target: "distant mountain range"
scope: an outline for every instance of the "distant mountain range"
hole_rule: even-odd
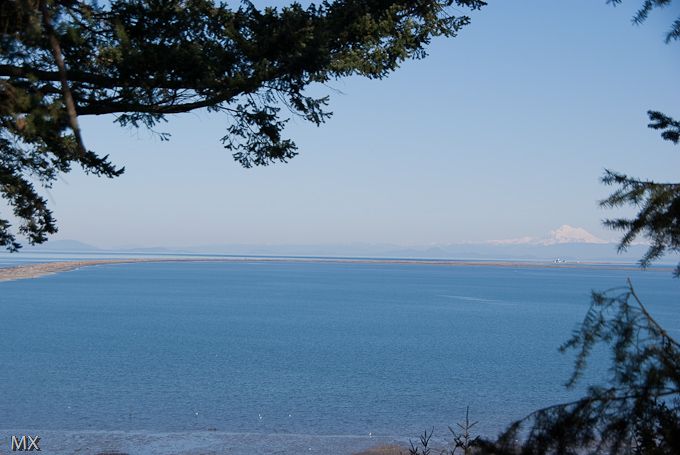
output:
[[[474,243],[465,243],[407,247],[388,244],[353,243],[349,244],[300,244],[296,245],[220,244],[196,245],[176,248],[131,246],[123,248],[105,249],[74,240],[54,240],[39,246],[23,248],[28,252],[113,253],[173,254],[200,254],[278,256],[373,257],[377,258],[466,259],[542,260],[587,261],[632,262],[639,260],[647,249],[647,245],[641,244],[633,245],[625,252],[617,253],[617,245],[599,238],[582,228],[563,225],[542,238],[527,237]],[[668,257],[664,262],[677,262],[676,258]]]
[[[86,243],[75,240],[50,240],[43,244],[34,246],[28,245],[24,245],[21,251],[25,251],[36,252],[40,251],[49,252],[89,252],[104,251],[99,248]]]

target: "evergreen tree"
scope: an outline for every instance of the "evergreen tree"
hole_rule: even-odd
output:
[[[589,387],[585,396],[573,402],[554,405],[539,410],[514,423],[495,441],[481,442],[482,452],[497,454],[599,454],[680,455],[680,344],[657,323],[636,294],[632,284],[629,280],[624,287],[592,293],[592,303],[581,325],[559,350],[575,350],[577,354],[574,372],[567,385],[572,386],[580,379],[586,368],[589,356],[595,346],[604,346],[612,354],[609,375],[605,385]],[[608,219],[603,223],[612,229],[624,231],[618,250],[625,250],[637,237],[644,236],[652,242],[640,263],[643,268],[667,253],[680,252],[680,183],[663,183],[640,179],[606,169],[602,182],[618,188],[600,205],[607,208],[634,206],[638,211],[633,218]],[[662,138],[676,145],[680,143],[680,122],[660,112],[649,110],[650,128],[660,131]],[[654,8],[669,5],[671,0],[646,0],[632,21],[641,24]],[[666,34],[666,43],[680,39],[680,18]],[[673,274],[680,277],[680,263]],[[609,3],[619,4],[621,0],[610,0]]]
[[[30,244],[43,243],[56,229],[54,217],[32,182],[48,188],[60,172],[68,172],[74,164],[95,175],[116,177],[124,171],[84,145],[77,119],[82,116],[112,114],[119,125],[152,128],[168,115],[202,109],[225,114],[227,127],[221,142],[244,167],[288,161],[298,153],[295,143],[282,134],[290,115],[319,125],[329,118],[328,98],[307,96],[305,89],[313,84],[353,75],[382,79],[406,60],[424,58],[426,45],[436,36],[455,36],[470,20],[462,10],[477,10],[487,3],[481,0],[334,0],[303,7],[299,4],[259,9],[247,0],[236,8],[210,0],[113,0],[105,3],[94,0],[3,0],[0,4],[0,193],[21,225],[14,230],[7,219],[0,217],[0,245],[14,251],[20,247],[16,234],[24,235]]]

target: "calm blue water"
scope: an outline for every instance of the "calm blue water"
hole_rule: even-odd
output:
[[[571,370],[571,358],[556,351],[587,310],[590,290],[622,285],[631,276],[641,298],[671,333],[680,333],[680,313],[677,309],[680,280],[671,279],[670,273],[582,269],[540,269],[380,264],[290,263],[148,263],[91,267],[38,279],[0,283],[0,386],[0,428],[33,428],[58,431],[113,430],[161,432],[215,429],[223,432],[268,434],[417,436],[424,428],[435,427],[440,433],[463,417],[468,405],[481,433],[493,434],[506,424],[536,408],[574,396],[562,387]]]

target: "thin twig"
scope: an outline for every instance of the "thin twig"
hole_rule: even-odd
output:
[[[649,322],[658,330],[662,337],[666,338],[670,343],[679,348],[680,348],[680,344],[667,333],[651,315],[638,297],[634,289],[630,278],[627,279],[629,286],[631,295],[637,303],[640,309]]]

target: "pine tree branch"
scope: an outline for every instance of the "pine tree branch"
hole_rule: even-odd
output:
[[[63,95],[64,103],[65,103],[70,126],[73,132],[79,151],[84,155],[87,151],[83,142],[78,122],[77,113],[75,103],[70,89],[68,76],[64,62],[60,44],[51,22],[51,17],[49,9],[47,5],[47,0],[41,0],[40,4],[45,31],[48,37],[55,62],[58,68]]]

